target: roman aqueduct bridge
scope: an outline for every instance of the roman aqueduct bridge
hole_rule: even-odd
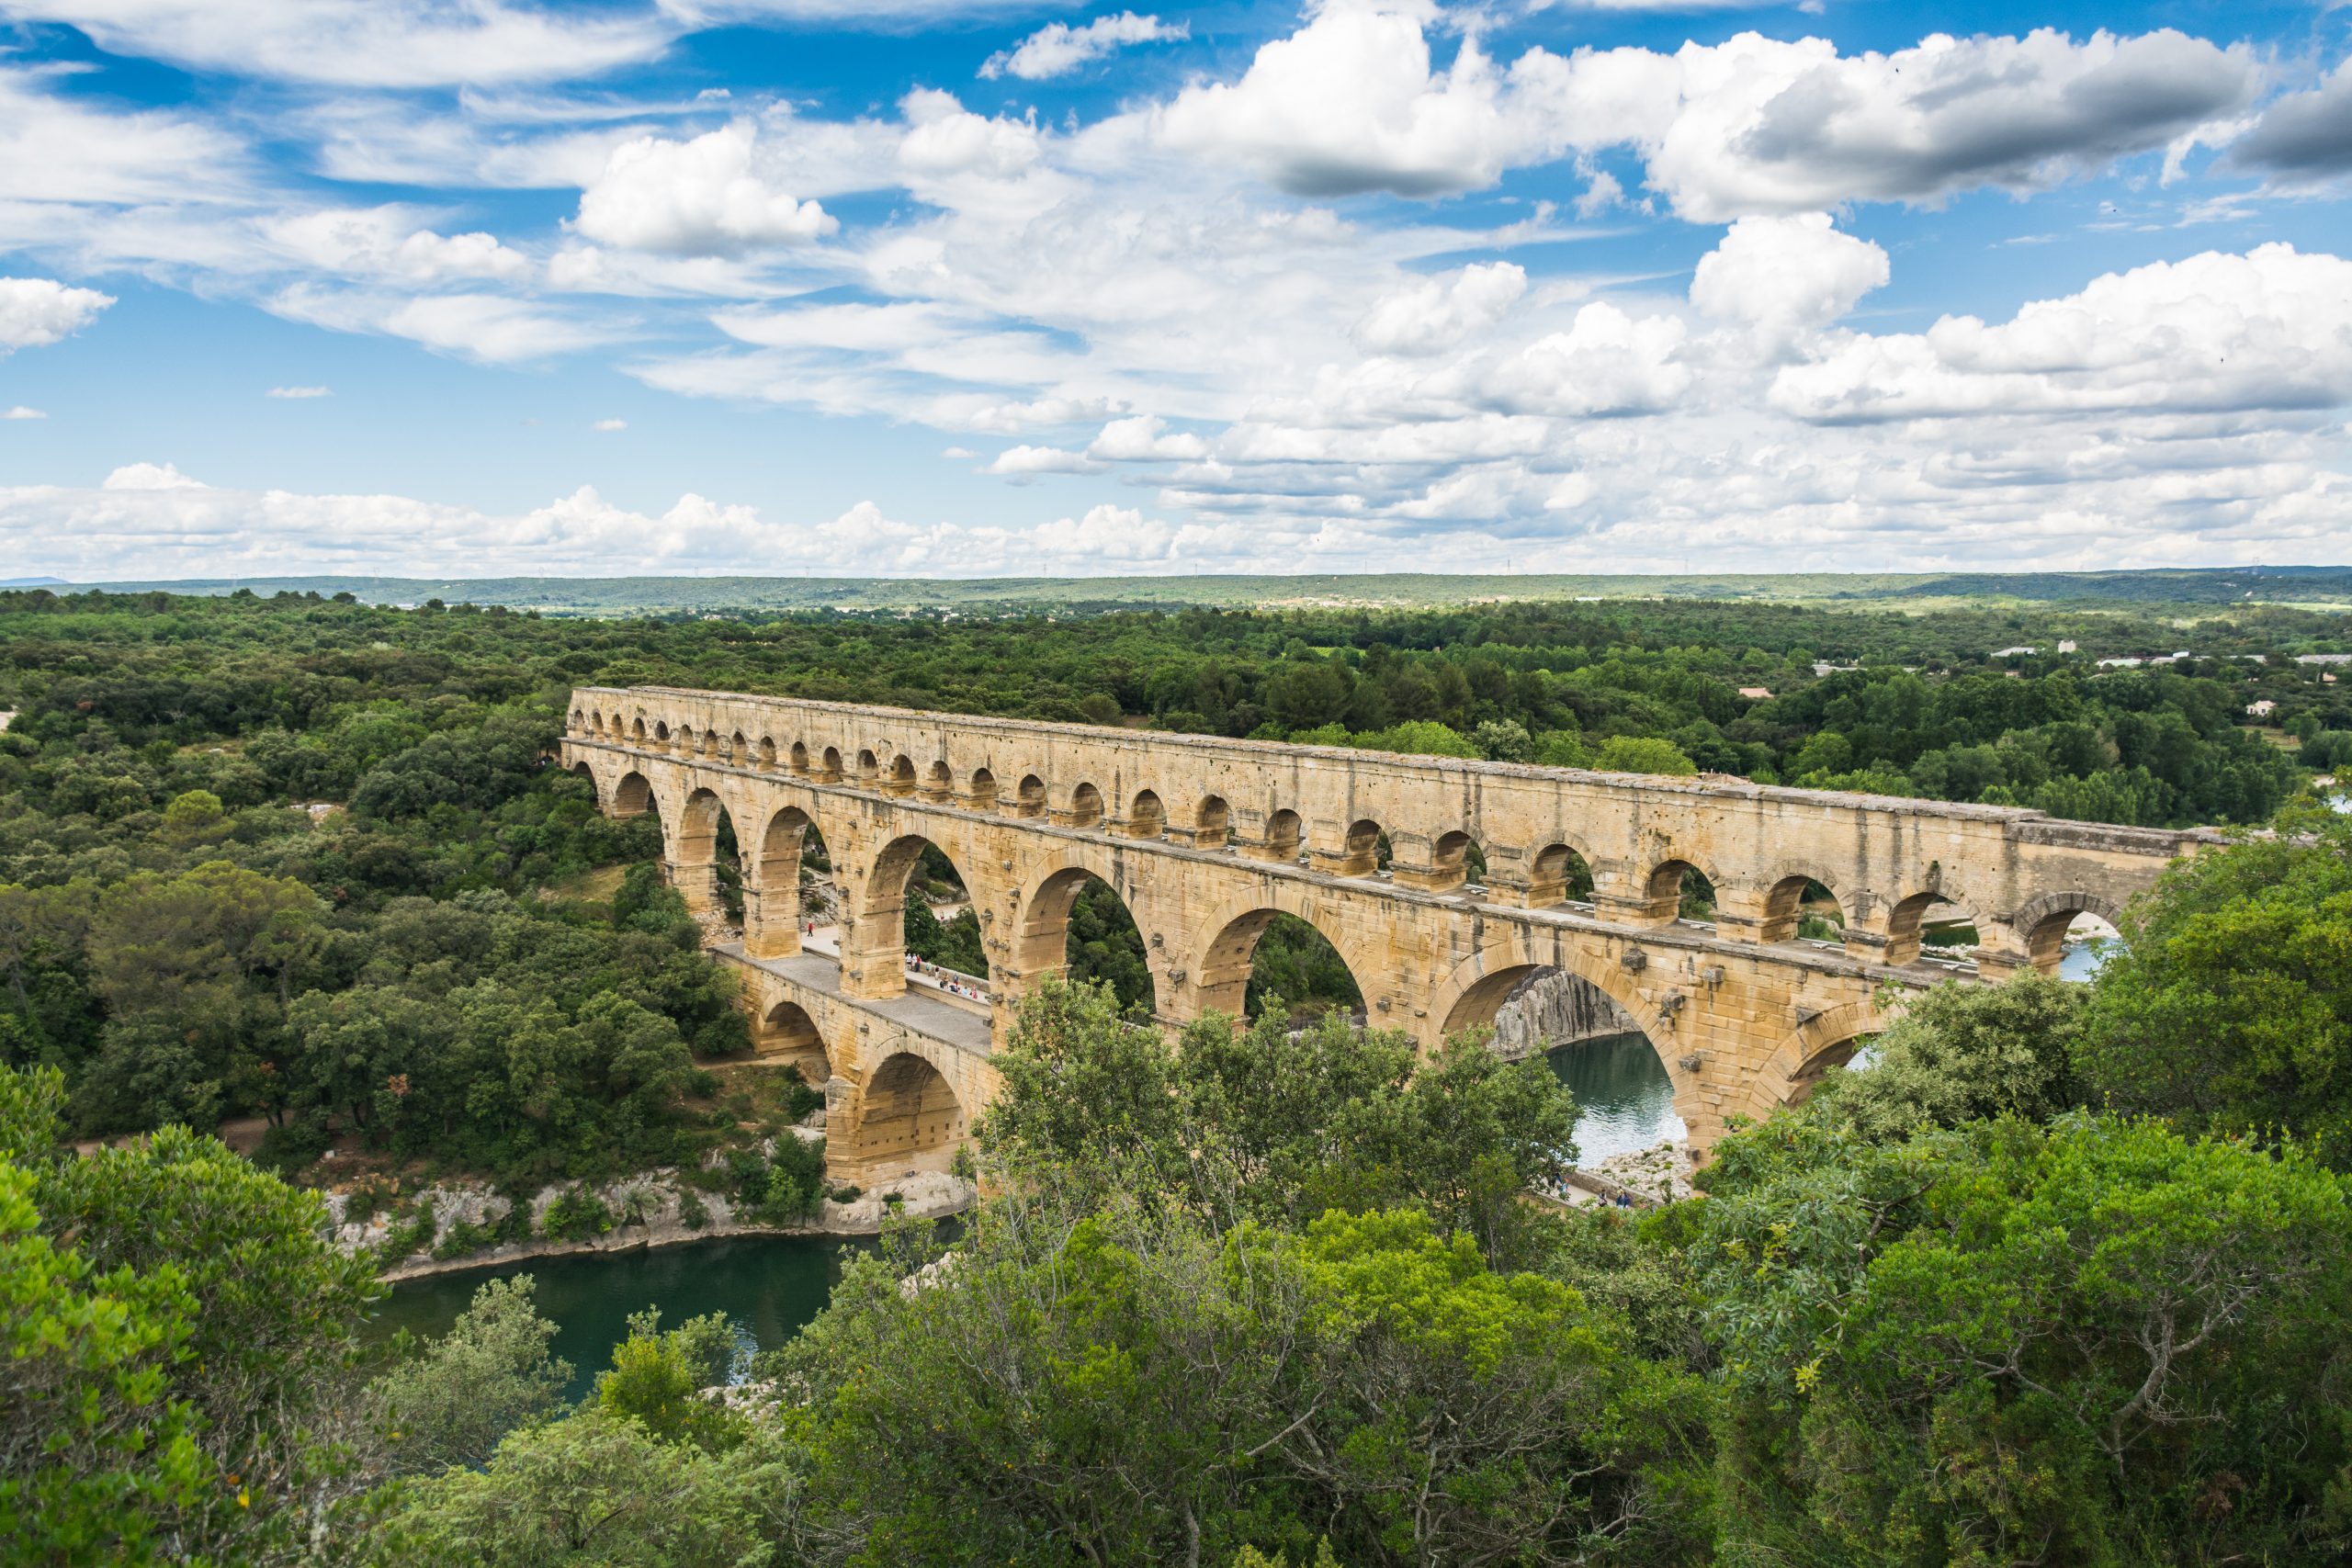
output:
[[[698,913],[714,905],[721,810],[740,844],[744,937],[718,952],[741,969],[763,1053],[791,1054],[828,1092],[830,1158],[852,1180],[944,1159],[998,1083],[989,1060],[1024,989],[1062,966],[1073,901],[1092,877],[1110,885],[1144,934],[1159,1019],[1178,1026],[1212,1010],[1239,1015],[1256,942],[1277,913],[1303,919],[1330,941],[1359,983],[1369,1024],[1404,1030],[1425,1046],[1487,1023],[1521,980],[1552,968],[1580,976],[1634,1018],[1663,1059],[1693,1147],[1703,1155],[1734,1113],[1759,1117],[1793,1100],[1886,1019],[1880,999],[1953,977],[2055,969],[2067,925],[2082,911],[2111,919],[2167,864],[2214,836],[2057,820],[2035,811],[1762,786],[1735,779],[1624,775],[657,687],[575,691],[561,757],[615,817],[659,811],[667,874]],[[991,1001],[909,987],[901,921],[910,879],[926,842],[953,861],[978,912]],[[798,862],[812,826],[825,843],[842,903],[838,955],[802,951]],[[1921,926],[1964,919],[1980,934],[1973,967],[1921,958]],[[1808,882],[1834,893],[1844,917],[1842,945],[1795,939]],[[1704,924],[1677,919],[1686,869],[1713,884],[1718,917]],[[1566,897],[1577,859],[1592,879],[1589,902]]]

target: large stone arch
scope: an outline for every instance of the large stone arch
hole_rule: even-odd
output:
[[[1045,975],[1061,973],[1066,968],[1069,923],[1078,897],[1089,880],[1099,880],[1111,888],[1146,939],[1146,963],[1150,969],[1155,1007],[1164,1012],[1177,987],[1169,975],[1166,923],[1157,919],[1148,891],[1129,876],[1120,849],[1081,841],[1066,843],[1025,866],[1002,976],[996,976],[1001,996],[1015,997]]]
[[[824,1038],[820,1024],[805,1005],[791,997],[772,998],[754,1012],[753,1033],[756,1060],[788,1062],[799,1067],[805,1081],[820,1091],[833,1075],[833,1050]]]
[[[884,822],[892,834],[875,850],[856,887],[850,890],[853,912],[842,945],[845,980],[854,975],[857,994],[871,999],[900,995],[906,988],[904,918],[909,886],[925,847],[935,848],[951,862],[976,911],[993,908],[987,865],[965,835],[941,831],[941,824],[922,818],[903,818],[895,814]]]
[[[828,1168],[864,1180],[876,1180],[919,1169],[944,1169],[967,1134],[970,1111],[956,1091],[957,1065],[939,1060],[943,1047],[921,1036],[908,1035],[894,1039],[856,1086],[848,1115],[838,1127],[829,1114]]]
[[[830,851],[831,842],[809,811],[798,804],[790,802],[771,808],[753,836],[743,842],[745,916],[745,953],[753,958],[779,958],[798,953],[802,948],[800,869],[808,836],[813,830]]]
[[[1883,1031],[1906,1010],[1903,1001],[1883,1009],[1875,998],[1838,1006],[1809,1018],[1786,1035],[1748,1079],[1745,1105],[1726,1106],[1758,1122],[1784,1106],[1802,1102],[1812,1091],[1825,1071],[1849,1059],[1858,1038]]]
[[[1246,993],[1257,943],[1275,913],[1295,916],[1316,929],[1340,955],[1365,1000],[1369,1021],[1376,1026],[1390,1021],[1379,1016],[1393,976],[1382,955],[1368,949],[1321,901],[1314,886],[1271,878],[1250,892],[1229,899],[1188,932],[1189,976],[1171,990],[1183,998],[1171,1016],[1188,1020],[1213,1010],[1240,1019],[1246,1011]]]

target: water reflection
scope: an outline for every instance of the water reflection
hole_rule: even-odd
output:
[[[2059,970],[2060,978],[2074,981],[2087,981],[2095,976],[2105,961],[2115,939],[2094,937],[2077,942],[2072,942],[2064,948]]]
[[[395,1286],[370,1327],[371,1337],[387,1338],[402,1326],[424,1339],[445,1335],[485,1280],[526,1273],[535,1276],[537,1310],[558,1325],[552,1348],[576,1369],[568,1394],[576,1399],[590,1391],[596,1374],[609,1367],[611,1349],[628,1337],[628,1314],[659,1304],[666,1326],[713,1312],[724,1314],[734,1326],[740,1351],[777,1348],[820,1312],[840,1275],[844,1252],[855,1243],[812,1237],[738,1237],[630,1252],[545,1258],[405,1281]]]
[[[1546,1056],[1555,1075],[1573,1093],[1581,1111],[1576,1134],[1579,1164],[1589,1168],[1611,1156],[1637,1151],[1685,1134],[1685,1125],[1673,1109],[1671,1082],[1652,1044],[1637,1032],[1603,1037],[1552,1049]]]

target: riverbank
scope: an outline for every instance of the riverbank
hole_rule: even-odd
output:
[[[461,1179],[436,1181],[403,1191],[328,1193],[335,1245],[348,1253],[374,1253],[381,1261],[380,1277],[390,1283],[545,1258],[626,1253],[732,1237],[854,1237],[877,1235],[891,1213],[933,1219],[961,1213],[973,1202],[973,1184],[947,1173],[915,1173],[844,1202],[828,1196],[807,1223],[782,1224],[746,1216],[726,1194],[706,1191],[675,1168],[664,1168],[604,1184],[557,1184],[539,1189],[518,1217],[514,1203],[487,1183]],[[386,1206],[355,1215],[356,1207],[379,1201]]]

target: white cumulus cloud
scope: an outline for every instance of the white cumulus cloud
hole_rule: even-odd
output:
[[[988,80],[1008,74],[1026,80],[1046,80],[1069,73],[1126,45],[1188,39],[1190,27],[1186,23],[1165,24],[1157,17],[1121,12],[1076,27],[1056,21],[1023,39],[1011,50],[990,55],[978,73]]]
[[[115,301],[113,298],[95,290],[65,285],[51,278],[0,276],[0,356],[21,348],[51,345],[84,327]]]
[[[594,241],[622,248],[680,255],[727,255],[772,245],[806,243],[836,231],[838,224],[815,200],[802,200],[771,184],[759,157],[759,132],[750,121],[741,120],[683,142],[648,134],[632,139],[613,151],[602,173],[582,192],[574,228]]]
[[[2306,254],[2280,243],[2241,254],[2211,252],[2101,276],[2075,295],[2027,303],[2009,321],[1991,324],[1974,316],[1945,316],[1924,333],[1856,336],[1818,362],[1782,368],[1771,386],[1772,406],[1811,422],[1872,421],[2053,412],[2201,413],[2330,409],[2352,401],[2352,262],[2329,254]]]
[[[1784,217],[1748,217],[1733,224],[1716,248],[1698,263],[1690,292],[1690,303],[1709,316],[1745,326],[1770,348],[1783,349],[1844,316],[1865,294],[1886,284],[1890,275],[1887,254],[1877,244],[1837,232],[1827,214],[1813,213]]]
[[[1447,276],[1422,279],[1382,298],[1355,327],[1353,336],[1365,349],[1383,354],[1426,355],[1447,348],[1499,320],[1526,292],[1526,275],[1521,266],[1507,262],[1471,265]]]

